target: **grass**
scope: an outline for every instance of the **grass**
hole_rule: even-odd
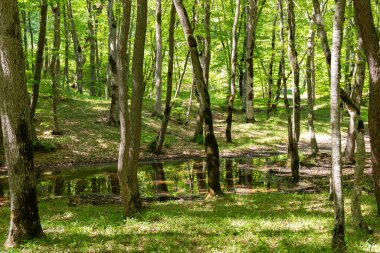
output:
[[[41,96],[36,114],[38,137],[44,147],[47,146],[49,152],[36,151],[36,166],[47,166],[116,161],[118,152],[119,134],[118,128],[106,124],[110,101],[100,98],[77,94],[74,90],[62,93],[62,100],[58,108],[58,113],[61,127],[65,134],[61,136],[55,136],[51,135],[50,84],[48,80],[43,80],[41,88]],[[236,112],[234,116],[232,129],[233,137],[233,143],[226,143],[225,139],[226,115],[225,94],[221,91],[211,92],[213,108],[215,132],[219,146],[220,151],[222,155],[252,152],[263,150],[270,151],[286,151],[287,133],[286,115],[281,101],[277,111],[273,112],[272,117],[266,121],[266,99],[258,97],[255,100],[256,116],[257,124],[245,124],[245,114],[239,109],[241,104],[238,98],[235,104]],[[185,121],[185,114],[187,109],[189,93],[185,85],[184,90],[175,101],[173,109],[172,120],[169,124],[164,147],[162,157],[172,156],[179,157],[186,155],[199,156],[204,154],[204,148],[200,140],[197,144],[192,141],[197,109],[196,101],[192,106],[189,125],[179,123]],[[154,157],[149,150],[149,146],[155,139],[161,124],[160,120],[152,115],[154,104],[153,99],[145,98],[143,109],[143,123],[141,157],[147,159]],[[320,97],[317,101],[315,114],[316,114],[315,124],[317,132],[317,139],[325,141],[329,138],[329,101],[327,97]],[[301,113],[301,143],[308,145],[307,112],[304,104]],[[342,132],[346,131],[347,120],[344,119]],[[364,118],[366,118],[366,110],[364,110]]]
[[[330,252],[331,230],[333,226],[333,219],[332,205],[327,199],[327,194],[312,194],[257,193],[252,195],[228,195],[224,198],[193,201],[174,201],[163,203],[155,203],[146,205],[143,213],[133,218],[124,220],[121,206],[117,205],[105,206],[91,206],[69,207],[65,199],[58,199],[42,202],[40,206],[42,225],[46,234],[45,238],[27,242],[20,247],[8,252]],[[348,252],[380,252],[379,233],[368,235],[353,229],[348,212],[347,219],[346,239]],[[380,231],[380,221],[375,216],[375,204],[372,197],[364,196],[363,203],[364,215],[370,226],[376,231]],[[0,241],[4,241],[8,227],[9,217],[9,208],[0,208]],[[347,199],[346,206],[351,205]]]

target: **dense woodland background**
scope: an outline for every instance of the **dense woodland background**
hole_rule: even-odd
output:
[[[0,49],[4,60],[0,71],[1,107],[0,162],[8,172],[10,199],[13,216],[6,246],[14,246],[25,240],[43,235],[37,205],[36,172],[63,166],[104,163],[118,161],[117,169],[123,206],[121,213],[126,217],[150,214],[143,211],[138,181],[138,161],[205,158],[207,173],[208,197],[223,196],[228,200],[212,199],[215,210],[231,204],[220,181],[221,168],[230,164],[220,158],[281,154],[286,176],[295,187],[302,187],[309,172],[315,176],[324,164],[332,171],[324,174],[323,195],[316,195],[304,201],[326,201],[325,208],[331,212],[334,205],[334,223],[325,226],[333,229],[332,249],[338,252],[364,250],[365,242],[379,239],[379,225],[380,187],[380,141],[379,64],[380,2],[376,0],[300,1],[286,0],[212,0],[174,1],[76,0],[4,0],[0,5]],[[355,241],[345,247],[345,215],[351,203],[349,238]],[[289,247],[280,244],[284,250],[309,250],[322,251],[328,248],[306,248],[292,242]],[[365,207],[362,215],[361,200],[363,188],[370,189],[364,197]],[[274,250],[279,244],[263,246],[263,252]],[[259,193],[256,197],[264,206],[267,198]],[[12,67],[7,66],[8,59],[12,59]],[[376,241],[372,246],[378,250],[379,245]],[[268,164],[269,174],[275,170]],[[326,237],[319,244],[326,245]],[[12,13],[18,13],[18,19],[13,17]],[[360,234],[352,235],[357,228]],[[246,210],[245,215],[255,210]]]

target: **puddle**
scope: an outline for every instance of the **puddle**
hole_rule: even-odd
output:
[[[148,163],[140,164],[138,172],[140,192],[142,197],[147,198],[161,196],[195,196],[207,193],[207,175],[206,164],[204,160],[190,160],[188,161],[174,161],[159,163]],[[38,184],[37,189],[39,197],[46,198],[62,196],[66,196],[79,195],[91,193],[96,193],[104,195],[121,193],[116,170],[116,165],[102,166],[82,167],[42,172],[38,177]],[[278,191],[289,183],[289,178],[281,176],[277,176],[269,167],[273,166],[273,161],[280,158],[276,157],[249,158],[221,159],[220,174],[221,185],[224,192],[239,193],[251,193],[259,191]],[[6,201],[9,197],[8,184],[6,176],[0,177],[0,203]]]

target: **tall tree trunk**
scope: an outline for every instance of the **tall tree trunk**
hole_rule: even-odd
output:
[[[268,78],[268,91],[267,110],[267,119],[269,119],[270,115],[271,107],[272,109],[273,85],[274,81],[273,80],[273,69],[275,53],[275,46],[276,32],[276,28],[277,16],[276,14],[273,21],[272,36],[271,45],[271,49],[272,51],[269,65]]]
[[[193,68],[194,76],[196,79],[197,88],[200,96],[200,106],[202,109],[205,121],[205,150],[207,158],[208,183],[210,195],[221,195],[222,193],[219,178],[219,151],[217,142],[214,134],[213,123],[213,118],[211,110],[210,95],[209,97],[208,88],[205,81],[202,67],[199,60],[198,53],[197,42],[193,34],[193,32],[187,13],[181,0],[173,0],[174,3],[183,28],[184,33],[189,49]]]
[[[96,55],[95,35],[94,26],[94,19],[92,11],[92,1],[90,0],[86,0],[87,5],[88,19],[88,31],[89,33],[87,39],[90,45],[90,95],[92,96],[96,96],[95,88],[96,76],[96,63],[95,59]]]
[[[330,94],[331,108],[331,129],[332,161],[332,180],[334,200],[334,227],[332,245],[333,250],[340,252],[344,251],[345,246],[344,231],[345,222],[344,219],[344,205],[342,185],[341,174],[342,176],[341,165],[341,148],[340,113],[340,103],[339,99],[340,81],[340,71],[341,67],[340,60],[343,35],[344,18],[346,2],[345,0],[337,0],[335,11],[333,29],[333,35],[331,55],[331,90]]]
[[[351,91],[351,98],[355,104],[357,108],[361,107],[362,96],[365,79],[365,71],[366,66],[365,59],[362,54],[363,54],[363,41],[359,33],[358,35],[358,46],[356,56],[356,60],[354,69],[352,90]],[[356,136],[357,124],[358,116],[356,110],[350,107],[347,107],[350,116],[345,151],[344,158],[345,156],[345,163],[349,163],[351,164],[355,163],[354,155],[355,153],[355,143],[357,138]]]
[[[380,104],[378,100],[380,96],[380,65],[379,42],[374,24],[373,16],[371,8],[371,4],[369,0],[354,0],[355,15],[360,34],[363,40],[363,48],[367,58],[369,68],[370,78],[369,115],[368,115],[370,139],[371,144],[372,166],[373,175],[375,186],[375,193],[378,209],[378,214],[380,217]]]
[[[40,20],[40,29],[39,33],[38,46],[37,50],[35,68],[33,86],[32,97],[30,107],[30,111],[32,138],[36,141],[37,137],[35,126],[35,113],[38,101],[39,95],[39,90],[41,78],[41,74],[43,66],[43,57],[46,38],[46,34],[47,12],[47,0],[43,0],[41,5]]]
[[[116,80],[119,88],[120,120],[121,128],[121,137],[119,153],[118,171],[119,179],[121,183],[122,196],[124,207],[124,212],[125,216],[130,216],[141,210],[142,205],[139,192],[137,173],[138,162],[140,147],[141,125],[142,107],[144,91],[144,75],[143,71],[144,65],[144,56],[147,21],[147,0],[138,1],[137,6],[137,16],[135,38],[132,71],[132,91],[131,108],[129,113],[128,106],[128,88],[124,85],[126,82],[126,62],[127,44],[131,13],[131,2],[127,0],[123,0],[123,16],[119,41],[118,50]]]
[[[73,40],[74,49],[76,65],[76,77],[75,84],[74,84],[77,89],[79,93],[83,94],[83,85],[82,81],[83,75],[83,68],[84,60],[83,55],[82,48],[79,42],[77,34],[75,22],[74,22],[72,9],[71,0],[68,0],[67,9],[68,13],[68,17],[71,23],[71,32]]]
[[[66,86],[66,90],[69,91],[70,91],[70,86],[69,88],[70,83],[69,74],[69,33],[69,26],[68,22],[67,17],[66,3],[63,3],[62,8],[64,20],[64,24],[65,40],[65,55],[64,74],[64,82]]]
[[[34,57],[34,42],[33,31],[31,23],[31,15],[29,11],[28,13],[28,28],[30,37],[31,47],[31,54],[33,60]],[[34,65],[32,62],[32,70],[34,73]]]
[[[255,32],[254,28],[254,24],[257,13],[258,4],[258,0],[249,0],[249,4],[247,8],[247,27],[246,56],[245,60],[246,64],[246,68],[245,72],[246,76],[245,88],[246,98],[246,123],[255,123],[254,115],[254,111],[253,102],[254,98],[253,81],[253,60],[254,40],[255,40],[254,36]]]
[[[296,28],[294,10],[294,5],[293,0],[287,0],[288,6],[288,24],[289,28],[288,45],[288,53],[289,61],[291,66],[293,78],[292,82],[293,100],[292,126],[292,134],[293,140],[291,144],[289,142],[289,151],[291,162],[291,167],[293,179],[298,182],[299,178],[299,162],[298,143],[300,135],[300,99],[299,76],[299,65],[297,57],[297,53],[295,43],[295,36]]]
[[[355,124],[357,127],[356,141],[357,145],[357,150],[355,156],[356,162],[355,166],[354,179],[354,185],[352,189],[352,193],[351,210],[353,222],[356,227],[369,233],[369,228],[366,223],[363,217],[361,209],[361,199],[363,180],[364,175],[365,159],[365,149],[364,128],[364,124],[361,120]]]
[[[226,133],[226,141],[228,142],[232,142],[232,123],[234,103],[236,90],[236,84],[235,86],[236,81],[237,59],[237,43],[238,45],[237,30],[239,21],[240,11],[240,0],[236,0],[235,5],[235,12],[233,28],[232,33],[232,38],[231,61],[231,76],[230,91],[230,95],[228,101],[228,114],[226,122],[227,122]]]
[[[167,128],[170,118],[171,111],[172,105],[171,106],[172,87],[173,76],[174,56],[174,40],[175,18],[176,10],[174,4],[172,3],[170,15],[169,37],[168,41],[169,45],[168,70],[167,75],[167,81],[166,98],[164,114],[161,124],[160,131],[158,135],[154,152],[158,154],[161,152],[164,142]]]
[[[49,52],[47,37],[45,40],[45,45],[44,49],[45,47],[44,58],[44,75],[45,77],[48,72],[49,68],[49,54],[48,50]]]
[[[28,70],[30,69],[28,55],[28,48],[27,31],[26,14],[25,10],[21,10],[21,13],[23,25],[23,37],[24,49],[25,61],[26,69]]]
[[[22,45],[18,3],[13,0],[2,0],[0,3],[0,14],[1,18],[0,27],[0,93],[0,110],[3,139],[8,171],[8,179],[10,192],[11,212],[9,233],[5,245],[7,247],[12,247],[26,240],[41,236],[43,233],[40,221],[37,203],[36,181],[36,177],[33,160],[33,147],[31,134],[29,99],[27,92],[25,70],[25,64]]]
[[[162,21],[161,0],[156,0],[156,48],[155,71],[156,93],[155,102],[155,106],[154,110],[157,115],[162,115],[162,63],[163,59],[162,52],[162,29],[161,25]]]
[[[309,21],[309,25],[308,46],[306,64],[306,73],[307,91],[308,113],[308,121],[309,135],[312,154],[317,154],[319,151],[317,142],[315,134],[314,119],[314,92],[316,84],[315,81],[315,64],[314,59],[315,35],[313,19],[312,17]]]
[[[111,102],[109,114],[108,119],[108,124],[115,126],[118,126],[120,122],[119,119],[119,110],[120,112],[119,102],[118,98],[119,98],[117,82],[115,81],[116,63],[117,54],[116,56],[117,43],[116,45],[117,39],[116,40],[117,32],[117,24],[114,13],[113,8],[114,0],[108,0],[107,10],[109,31],[108,36],[108,64],[107,69],[108,67],[107,84],[107,91],[109,88],[111,92],[107,92],[107,94],[111,94]]]
[[[58,120],[57,109],[59,101],[59,97],[60,75],[60,40],[61,42],[60,33],[60,0],[56,0],[57,2],[56,6],[52,7],[52,10],[54,14],[54,40],[52,54],[52,58],[51,62],[50,71],[52,79],[52,109],[53,125],[53,129],[52,134],[57,135],[63,134],[60,128]]]
[[[1,116],[0,118],[0,166],[2,166],[3,165],[5,161],[4,147],[3,136],[2,129],[1,120]]]

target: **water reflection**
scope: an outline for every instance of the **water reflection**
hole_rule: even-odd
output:
[[[172,162],[161,163],[141,164],[138,173],[141,196],[145,197],[164,196],[182,196],[202,194],[207,194],[207,170],[205,161],[194,161]],[[40,197],[48,197],[78,195],[91,193],[110,194],[120,194],[120,187],[115,166],[103,166],[105,167],[78,168],[70,170],[66,169],[61,171],[57,170],[52,173],[45,172],[39,175],[37,191]],[[272,170],[265,170],[265,164],[266,160],[255,159],[227,159],[221,161],[221,183],[222,187],[225,192],[243,192],[258,188],[262,190],[268,189],[272,187],[276,187],[278,180],[274,179],[275,176]],[[6,176],[0,179],[0,198],[8,198],[8,186]]]

